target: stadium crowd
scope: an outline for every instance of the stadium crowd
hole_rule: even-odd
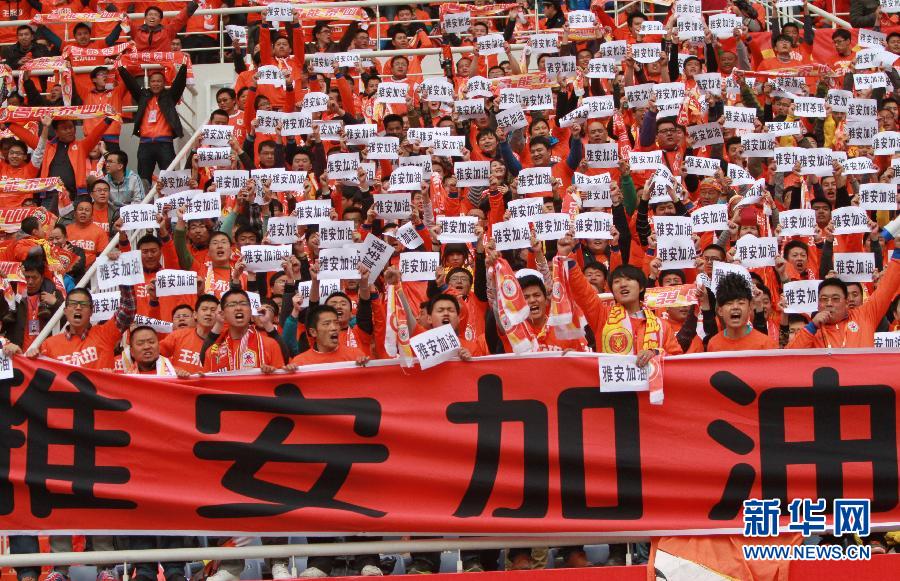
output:
[[[229,16],[228,58],[234,65],[234,87],[224,87],[182,170],[167,171],[185,134],[177,108],[198,63],[213,62],[219,51],[184,53],[181,48],[217,48],[218,16],[194,15],[199,3],[131,3],[145,18],[130,22],[123,3],[66,2],[51,4],[6,1],[3,17],[32,23],[0,30],[4,62],[0,185],[3,351],[121,373],[178,376],[251,369],[272,373],[311,364],[424,358],[415,336],[450,325],[458,338],[458,358],[537,351],[588,351],[635,356],[639,367],[658,357],[709,351],[900,346],[897,186],[900,181],[900,89],[898,16],[863,0],[850,5],[852,29],[824,27],[803,5],[788,19],[767,21],[761,4],[684,0],[616,13],[603,2],[544,0],[537,15],[533,3],[397,6],[389,24],[366,7],[306,14],[301,4],[275,27],[265,12]],[[94,536],[93,549],[185,546],[189,538]],[[413,48],[440,48],[440,74],[423,75],[422,55],[401,53]],[[497,555],[463,554],[465,570],[495,569]],[[63,308],[65,328],[36,345],[36,340],[58,308]],[[512,550],[507,556],[511,568],[534,568],[537,552]],[[565,566],[588,566],[584,551],[572,546],[560,552]],[[119,148],[121,131],[131,131],[140,141],[134,160]],[[436,572],[436,556],[416,554],[409,571]],[[212,578],[234,581],[243,563],[224,561]],[[327,576],[334,560],[312,559],[303,576]],[[356,559],[361,574],[382,575],[377,555]],[[37,552],[36,537],[13,537],[12,552]],[[126,279],[125,259],[139,255],[141,282]],[[95,264],[100,293],[77,284]],[[390,57],[366,57],[353,52],[375,48],[401,50]],[[142,564],[133,578],[155,579],[157,564]],[[274,578],[290,577],[285,560],[269,563]],[[183,564],[168,563],[166,580],[183,579]],[[624,545],[612,545],[610,564],[624,562]],[[52,537],[54,552],[71,547],[71,537]],[[869,542],[879,551],[892,548],[877,534]],[[21,569],[19,580],[35,581],[40,571]],[[67,571],[57,568],[47,580],[63,581]],[[215,8],[226,3],[208,0],[198,7]],[[154,183],[158,195],[143,203]]]

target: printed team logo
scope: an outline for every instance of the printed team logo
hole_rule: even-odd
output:
[[[561,282],[554,281],[551,292],[554,299],[560,299],[562,294]]]
[[[399,337],[400,341],[405,343],[409,341],[410,338],[408,325],[402,324],[396,329],[398,337]]]
[[[609,336],[609,344],[614,353],[624,353],[628,346],[628,335],[623,331],[617,331]]]
[[[859,331],[859,326],[857,322],[853,321],[851,321],[848,325],[847,327],[849,331],[854,332],[854,333]]]
[[[517,291],[517,283],[510,277],[505,277],[501,285],[501,289],[504,297],[508,299],[512,299],[516,295]]]
[[[469,326],[467,326],[464,333],[466,341],[473,341],[475,338],[475,333],[473,328]]]
[[[241,367],[246,368],[257,368],[257,357],[255,352],[248,350],[242,356]]]

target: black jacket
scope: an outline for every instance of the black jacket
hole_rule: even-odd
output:
[[[16,304],[15,311],[16,321],[8,335],[9,340],[19,346],[23,345],[28,323],[27,310],[27,300],[23,299]],[[63,303],[64,297],[56,287],[52,281],[44,278],[39,292],[49,292],[55,295],[56,302],[52,307],[41,304],[39,308],[39,317],[41,329],[45,325],[56,309]]]
[[[33,58],[38,58],[51,56],[50,52],[48,48],[34,41],[27,50],[23,50],[18,43],[3,47],[2,52],[3,58],[8,66],[13,69],[19,69],[21,66],[21,61],[24,57],[29,56]]]
[[[186,87],[187,73],[187,67],[182,65],[170,87],[162,91],[158,96],[158,107],[172,130],[174,138],[183,137],[183,128],[176,107]],[[137,110],[134,117],[134,127],[133,134],[140,137],[140,129],[145,111],[149,101],[153,96],[149,89],[140,87],[134,78],[125,67],[119,67],[120,77],[132,96],[133,103],[137,103]]]

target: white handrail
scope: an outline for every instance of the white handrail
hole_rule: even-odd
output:
[[[41,332],[32,344],[31,348],[37,349],[45,339],[51,335],[53,330],[57,323],[62,319],[64,310],[64,303],[56,311],[53,315],[47,322]],[[181,163],[190,151],[193,144],[200,132],[199,128],[191,136],[177,153],[173,161],[166,169],[171,170],[176,169]],[[95,272],[99,262],[95,260],[75,286],[80,287],[86,287]],[[106,256],[114,248],[118,245],[119,239],[121,233],[111,236],[109,243],[98,256]],[[142,200],[141,203],[148,203],[156,196],[158,184],[154,184]]]
[[[558,546],[637,542],[646,542],[649,537],[639,536],[556,535],[552,536],[519,536],[427,539],[400,541],[366,541],[358,542],[222,547],[79,552],[0,555],[0,567],[20,567],[155,562],[186,562],[204,560],[250,559],[288,557],[375,554],[390,554],[410,552],[436,552],[448,550],[472,550],[498,548],[526,548],[536,546]]]

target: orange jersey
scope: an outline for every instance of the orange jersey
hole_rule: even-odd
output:
[[[207,350],[204,360],[204,372],[216,372],[255,369],[259,369],[263,364],[278,368],[284,367],[284,361],[279,344],[273,339],[253,329],[249,329],[245,349],[240,348],[241,340],[232,339],[229,335],[220,339]]]
[[[724,330],[711,337],[707,345],[707,352],[734,351],[765,350],[768,349],[777,349],[778,345],[769,336],[759,332],[752,328],[749,333],[739,338],[727,337]]]
[[[51,336],[40,345],[40,354],[76,366],[89,369],[112,370],[115,364],[113,352],[116,344],[121,338],[122,334],[117,325],[115,317],[101,324],[89,327],[84,335],[76,335],[66,332]]]
[[[881,279],[877,288],[859,308],[850,308],[848,318],[837,323],[824,325],[812,333],[809,326],[802,328],[786,347],[803,349],[818,348],[874,348],[874,334],[882,318],[887,311],[900,285],[900,260],[892,260]]]
[[[85,256],[85,267],[89,267],[93,263],[97,256],[105,247],[109,241],[108,233],[92,222],[86,226],[75,223],[70,224],[67,228],[67,233],[70,243],[84,250]]]
[[[200,358],[204,339],[198,335],[195,328],[184,328],[171,333],[161,341],[159,347],[161,355],[170,359],[174,367],[193,373],[202,372],[204,368]]]
[[[338,348],[331,352],[327,353],[321,352],[311,348],[291,359],[291,363],[297,365],[307,365],[338,362],[355,361],[359,358],[366,356],[361,350],[339,343]]]

